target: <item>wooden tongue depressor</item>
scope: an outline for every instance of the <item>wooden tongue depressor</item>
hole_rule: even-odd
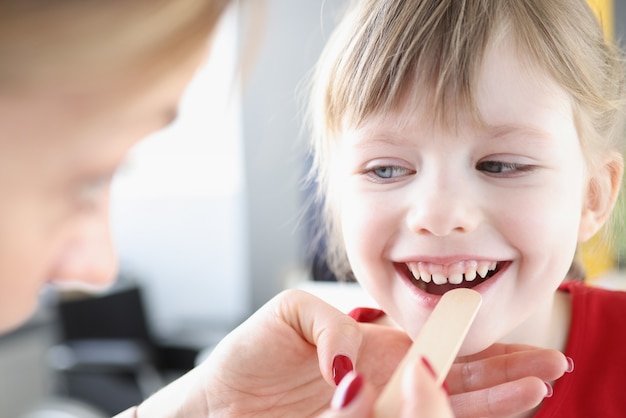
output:
[[[431,365],[436,376],[436,381],[439,386],[443,383],[454,360],[477,313],[482,301],[481,295],[474,290],[463,288],[458,288],[448,291],[443,295],[428,319],[415,339],[411,347],[385,387],[375,406],[374,417],[379,418],[400,416],[402,375],[407,363],[411,361],[419,361],[421,357],[425,357]]]

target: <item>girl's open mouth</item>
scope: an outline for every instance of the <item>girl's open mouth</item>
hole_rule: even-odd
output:
[[[480,261],[468,260],[448,266],[437,265],[429,263],[418,262],[404,263],[397,263],[396,267],[404,277],[406,277],[414,286],[427,293],[435,295],[442,295],[448,291],[457,288],[473,288],[487,281],[495,276],[507,267],[511,261]]]

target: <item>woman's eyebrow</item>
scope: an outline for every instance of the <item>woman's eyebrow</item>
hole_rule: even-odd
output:
[[[179,115],[179,111],[178,107],[167,108],[163,113],[163,126],[168,126],[175,122]]]

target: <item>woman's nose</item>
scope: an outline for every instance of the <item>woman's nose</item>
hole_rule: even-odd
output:
[[[442,237],[455,233],[465,233],[470,232],[477,228],[482,218],[481,206],[479,201],[480,196],[472,190],[471,184],[461,175],[447,173],[435,173],[425,176],[418,181],[417,196],[413,196],[411,206],[407,216],[408,228],[415,233],[432,235]]]
[[[108,218],[108,213],[99,213],[88,218],[79,220],[75,230],[69,238],[59,256],[53,272],[53,281],[65,281],[80,282],[98,287],[110,284],[116,275],[118,267],[117,255],[114,248]]]

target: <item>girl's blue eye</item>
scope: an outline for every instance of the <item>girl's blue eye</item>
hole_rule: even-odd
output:
[[[529,171],[531,167],[527,165],[514,163],[495,161],[484,161],[478,163],[476,167],[479,171],[483,171],[490,174],[498,174],[500,175],[513,174],[518,172]]]
[[[396,166],[382,166],[371,169],[371,173],[377,177],[381,179],[390,179],[406,175],[410,173],[410,170],[402,167]]]

